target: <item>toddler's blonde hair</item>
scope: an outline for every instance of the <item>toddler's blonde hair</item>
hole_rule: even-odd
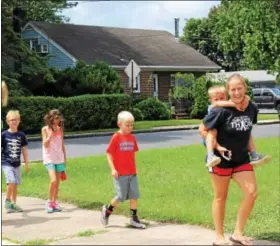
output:
[[[133,121],[134,121],[134,116],[128,111],[122,111],[118,114],[117,119],[118,123],[121,122],[123,122],[130,119]]]

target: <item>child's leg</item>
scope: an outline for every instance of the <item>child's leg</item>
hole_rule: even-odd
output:
[[[217,144],[217,139],[216,141],[217,135],[217,130],[215,129],[211,129],[213,130],[209,130],[206,137],[207,157],[207,167],[211,167],[215,166],[219,164],[221,160],[220,157],[215,156],[214,154],[214,150]]]
[[[130,209],[133,210],[137,210],[137,199],[131,199],[130,202]]]
[[[254,143],[252,135],[250,135],[249,143],[248,148],[252,157],[255,157],[256,156],[256,147]],[[254,154],[255,156],[253,156]]]
[[[213,153],[214,155],[214,150],[216,146],[217,142],[216,140],[217,136],[217,130],[215,129],[211,130],[209,130],[206,137],[206,141],[207,153]]]
[[[250,152],[251,159],[250,164],[255,167],[258,166],[260,166],[267,163],[271,160],[271,156],[258,154],[256,151],[256,147],[254,143],[254,141],[252,135],[250,135],[249,144],[248,143],[248,148]]]
[[[13,196],[16,184],[17,183],[15,174],[14,169],[14,167],[10,166],[3,165],[2,168],[2,169],[4,173],[7,185],[6,196],[5,204],[5,208],[6,208],[8,213],[10,212],[14,212],[15,210],[13,206],[12,199],[13,201]]]
[[[56,173],[54,169],[49,169],[48,171],[50,179],[49,190],[48,194],[49,200],[50,201],[54,202],[55,195],[57,183]]]
[[[140,197],[138,185],[138,180],[136,175],[131,175],[133,176],[129,176],[130,185],[129,186],[128,197],[130,200],[130,208],[132,215],[131,213],[131,218],[130,222],[132,226],[137,228],[144,229],[146,228],[146,225],[140,222],[137,215],[137,199]]]
[[[7,200],[12,201],[12,196],[14,188],[15,185],[16,187],[16,184],[14,183],[10,183],[8,184],[7,185],[6,198]]]
[[[56,172],[56,182],[57,180],[55,187],[54,185],[53,197],[53,201],[57,201],[59,189],[60,180],[61,174],[60,172]]]
[[[13,184],[12,189],[12,201],[15,205],[16,204],[17,198],[17,184]]]

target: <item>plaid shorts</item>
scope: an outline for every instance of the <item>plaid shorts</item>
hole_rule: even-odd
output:
[[[2,165],[2,169],[4,173],[7,185],[8,184],[15,184],[20,185],[21,181],[21,174],[20,165],[19,167],[15,167],[6,165]]]

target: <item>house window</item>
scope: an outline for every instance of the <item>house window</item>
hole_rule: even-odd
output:
[[[140,74],[135,78],[133,86],[133,91],[136,93],[140,93]]]
[[[170,77],[170,82],[172,87],[176,85],[176,75],[175,74],[171,74]]]
[[[30,39],[29,41],[29,45],[30,49],[36,52],[40,52],[41,51],[38,39]]]
[[[48,44],[42,44],[41,47],[41,53],[48,53]]]

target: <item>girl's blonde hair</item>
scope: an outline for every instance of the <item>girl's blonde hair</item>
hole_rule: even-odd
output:
[[[229,91],[230,82],[234,79],[236,79],[240,81],[244,86],[247,91],[247,85],[245,81],[245,78],[239,74],[237,73],[235,73],[233,74],[229,77],[228,78],[226,84],[226,90]]]
[[[53,123],[55,119],[59,119],[60,121],[59,125],[63,130],[64,126],[64,119],[62,115],[60,114],[59,110],[55,109],[51,110],[44,116],[44,123],[53,130],[54,130],[53,127]]]
[[[6,107],[8,102],[8,88],[5,82],[6,81],[2,81],[1,86],[1,103],[3,107]]]

